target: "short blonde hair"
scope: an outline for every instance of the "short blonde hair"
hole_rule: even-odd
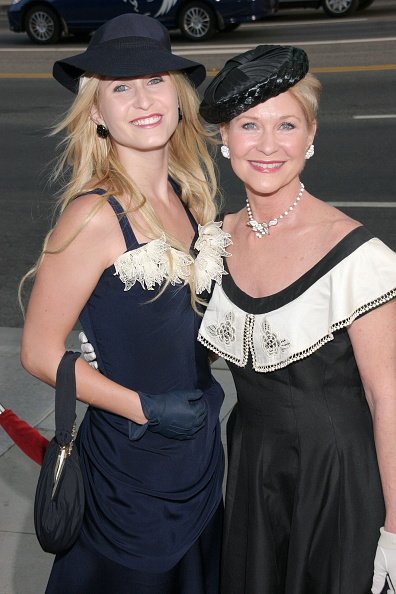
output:
[[[321,83],[313,74],[309,73],[307,75],[288,90],[296,99],[302,107],[306,121],[309,127],[316,121],[319,105],[321,89]]]

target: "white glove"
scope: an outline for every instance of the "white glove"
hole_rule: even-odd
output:
[[[392,533],[385,531],[383,527],[380,530],[380,536],[374,562],[374,572],[372,590],[371,590],[373,594],[381,594],[385,585],[386,580],[389,587],[386,594],[394,594],[396,585],[396,533]]]
[[[88,362],[91,367],[98,369],[98,364],[96,360],[96,354],[92,345],[88,341],[88,339],[84,332],[80,332],[78,337],[80,341],[81,345],[81,351],[83,355],[84,360]]]

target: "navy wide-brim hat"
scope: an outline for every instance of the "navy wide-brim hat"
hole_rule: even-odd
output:
[[[156,19],[143,15],[129,13],[118,16],[106,22],[95,32],[87,48],[83,53],[55,62],[53,69],[53,75],[56,80],[72,92],[77,93],[79,84],[79,78],[86,73],[112,78],[130,78],[172,71],[183,71],[193,84],[197,86],[205,79],[206,71],[203,65],[176,55],[172,54],[169,34],[166,28]]]
[[[259,104],[286,91],[293,86],[307,74],[309,67],[308,57],[304,50],[291,46],[269,45],[259,45],[254,49],[240,54],[229,60],[208,86],[205,91],[200,107],[200,114],[207,122],[215,124],[228,122],[238,115]]]

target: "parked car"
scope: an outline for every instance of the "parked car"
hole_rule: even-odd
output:
[[[169,29],[180,29],[184,37],[193,41],[203,41],[208,39],[218,30],[227,32],[236,29],[241,23],[259,20],[272,11],[277,5],[277,0],[12,0],[8,10],[9,28],[15,32],[26,32],[31,40],[40,44],[57,43],[63,34],[85,35],[95,30],[106,21],[118,15],[129,12],[146,14],[157,18]]]
[[[375,0],[279,0],[279,8],[294,8],[301,7],[305,8],[309,7],[314,8],[322,8],[328,17],[344,17],[352,14],[357,10],[363,10],[372,4]]]

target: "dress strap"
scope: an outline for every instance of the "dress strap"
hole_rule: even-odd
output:
[[[119,222],[124,238],[127,250],[135,249],[141,246],[140,245],[137,240],[127,217],[122,206],[114,196],[110,196],[108,199],[108,202],[113,209],[118,218]],[[106,192],[106,190],[102,188],[96,188],[79,195],[86,195],[93,194],[104,195]]]
[[[113,209],[119,220],[119,222],[124,238],[127,250],[131,250],[140,247],[129,221],[128,217],[126,215],[122,206],[114,196],[109,196],[108,202]]]
[[[170,177],[169,176],[168,180],[176,194],[179,198],[185,210],[191,224],[195,232],[197,231],[198,226],[197,222],[194,217],[190,210],[181,198],[181,189],[177,182]]]

